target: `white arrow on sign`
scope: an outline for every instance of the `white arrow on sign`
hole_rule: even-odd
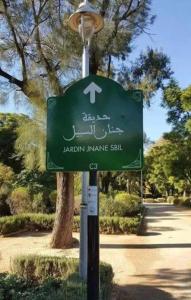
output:
[[[90,103],[93,104],[95,103],[95,100],[96,92],[99,93],[103,92],[102,91],[102,89],[97,85],[93,82],[89,84],[87,88],[82,92],[86,95],[89,93],[90,93]]]

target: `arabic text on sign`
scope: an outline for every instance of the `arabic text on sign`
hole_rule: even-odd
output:
[[[117,127],[116,128],[108,123],[108,124],[104,126],[101,130],[97,130],[95,122],[96,121],[111,120],[109,119],[111,118],[106,115],[101,116],[101,118],[98,114],[95,118],[95,116],[91,116],[91,114],[82,113],[84,122],[89,122],[89,121],[93,122],[92,124],[88,125],[88,126],[86,131],[78,130],[75,125],[72,125],[73,133],[74,134],[70,137],[69,138],[64,136],[63,137],[65,141],[71,141],[77,137],[77,138],[85,136],[92,136],[97,140],[101,140],[105,139],[108,135],[116,134],[121,135],[125,131]]]

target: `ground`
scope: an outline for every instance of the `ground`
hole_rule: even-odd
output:
[[[100,252],[101,260],[112,264],[115,275],[114,280],[116,284],[116,288],[114,292],[113,300],[174,300],[191,300],[191,294],[191,210],[177,208],[171,205],[158,204],[154,205],[148,205],[148,211],[146,219],[147,223],[147,230],[144,236],[126,235],[100,235]],[[10,267],[10,260],[14,255],[30,253],[34,253],[52,255],[62,255],[78,257],[78,247],[70,250],[61,250],[49,249],[50,234],[34,232],[36,233],[25,233],[15,236],[4,238],[0,236],[0,252],[1,256],[0,265],[0,272],[8,271]],[[78,234],[73,235],[78,238]]]

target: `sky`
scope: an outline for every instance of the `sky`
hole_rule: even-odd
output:
[[[153,0],[152,9],[152,13],[157,16],[154,24],[149,31],[152,35],[152,39],[144,33],[135,43],[137,54],[148,46],[162,50],[166,54],[170,57],[171,65],[174,72],[174,76],[179,83],[182,89],[191,84],[191,20],[190,16],[191,12],[191,0]],[[159,139],[163,132],[170,131],[171,127],[166,122],[166,110],[160,106],[161,98],[160,92],[152,101],[152,106],[148,109],[144,109],[144,130],[149,138],[153,141]]]
[[[153,0],[152,5],[152,13],[157,16],[154,24],[150,29],[151,37],[145,34],[141,35],[134,43],[135,49],[133,52],[133,56],[138,56],[140,52],[148,47],[156,48],[162,51],[170,57],[172,69],[174,72],[174,76],[178,81],[181,87],[184,88],[191,84],[191,20],[190,16],[191,12],[191,0]],[[149,138],[154,141],[160,138],[164,132],[170,131],[170,125],[166,123],[166,110],[160,106],[161,98],[160,92],[156,96],[152,101],[152,106],[148,109],[144,108],[144,130]],[[4,106],[0,106],[0,111],[5,112],[25,112],[24,108],[11,104]]]

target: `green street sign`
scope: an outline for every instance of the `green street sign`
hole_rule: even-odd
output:
[[[143,101],[142,92],[138,90],[131,90],[127,91],[115,81],[99,76],[92,75],[79,81],[68,88],[63,96],[48,98],[47,129],[47,147],[46,160],[47,170],[52,171],[78,171],[101,170],[105,171],[114,170],[137,170],[142,169],[143,165]]]

